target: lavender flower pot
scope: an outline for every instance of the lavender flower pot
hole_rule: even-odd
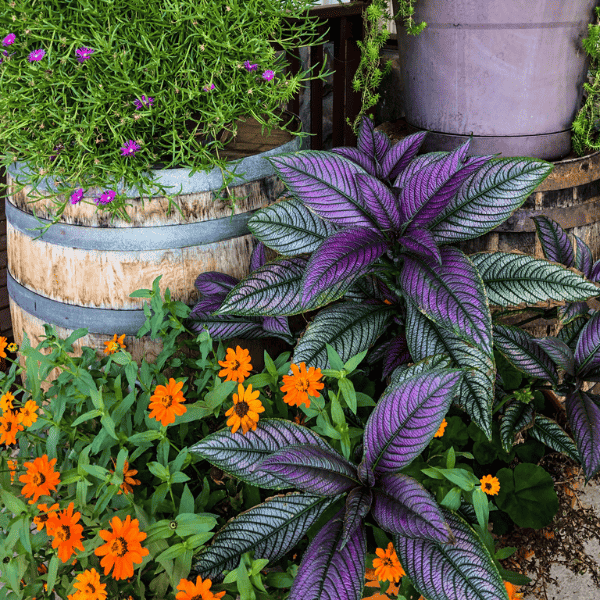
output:
[[[471,154],[491,154],[500,152],[505,156],[527,156],[555,160],[568,154],[571,148],[570,133],[571,124],[580,106],[588,59],[580,43],[593,17],[594,0],[438,0],[418,0],[415,4],[415,22],[427,21],[427,27],[418,36],[409,36],[400,28],[398,39],[404,93],[403,100],[406,121],[415,127],[431,130],[422,151],[454,149],[472,134]]]

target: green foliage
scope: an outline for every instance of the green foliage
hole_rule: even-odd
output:
[[[417,0],[397,0],[397,14],[396,18],[402,18],[408,35],[419,35],[428,24],[424,22],[417,24],[414,23],[414,2]]]
[[[27,161],[32,170],[30,182],[34,189],[45,175],[58,181],[58,193],[52,196],[58,215],[65,209],[71,192],[78,188],[111,188],[118,193],[114,201],[102,208],[127,219],[125,188],[137,187],[144,196],[176,194],[178,190],[152,184],[151,167],[188,167],[195,171],[216,167],[226,169],[226,147],[236,133],[238,120],[254,117],[268,129],[279,125],[295,133],[294,126],[280,110],[310,78],[325,76],[314,68],[293,75],[285,70],[289,63],[286,53],[295,53],[301,46],[322,43],[317,33],[318,21],[307,13],[316,0],[255,0],[251,1],[189,0],[150,2],[139,0],[68,2],[64,0],[17,0],[0,6],[0,33],[16,35],[0,64],[0,138],[2,162]],[[142,148],[136,154],[123,156],[121,150],[132,139]],[[95,51],[86,59],[78,63],[76,50],[83,47]],[[28,53],[40,49],[46,52],[41,61],[29,62]],[[137,109],[134,103],[144,96],[154,101]],[[272,70],[275,76],[267,81],[262,74]],[[256,65],[251,71],[243,64]]]

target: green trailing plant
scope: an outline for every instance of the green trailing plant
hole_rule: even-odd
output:
[[[590,152],[600,150],[600,7],[595,8],[597,23],[588,25],[588,37],[582,40],[583,48],[590,58],[590,64],[588,76],[589,80],[584,86],[585,99],[583,107],[579,111],[572,125],[572,145],[574,152],[580,156]]]
[[[415,25],[413,14],[414,16],[414,4],[416,0],[393,0],[394,9],[397,19],[400,18],[404,21],[404,26],[408,35],[419,35],[427,25],[426,21]]]

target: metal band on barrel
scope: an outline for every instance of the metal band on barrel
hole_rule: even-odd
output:
[[[40,295],[21,285],[7,271],[7,285],[9,296],[20,308],[44,322],[68,329],[87,328],[89,333],[117,334],[136,335],[144,323],[146,318],[143,310],[121,310],[84,307],[59,302]]]
[[[42,241],[52,244],[72,248],[102,251],[146,251],[201,246],[234,238],[249,234],[247,223],[254,212],[248,212],[228,217],[195,223],[135,228],[122,228],[90,227],[61,223],[54,224],[42,235]],[[5,204],[6,220],[15,229],[33,239],[40,233],[34,230],[42,224],[49,224],[49,220],[34,217],[16,207],[6,199]]]

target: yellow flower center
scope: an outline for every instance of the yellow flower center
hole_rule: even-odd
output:
[[[161,402],[165,408],[169,408],[173,403],[173,399],[171,395],[166,395],[161,398]]]
[[[46,481],[44,474],[38,472],[34,474],[32,478],[32,482],[37,486],[39,486],[45,483]]]
[[[296,381],[295,385],[295,389],[300,392],[306,392],[308,389],[310,385],[308,378],[302,377],[301,377]]]
[[[247,402],[245,401],[241,401],[236,404],[234,409],[237,416],[241,418],[247,415],[247,414],[249,410],[249,406]]]
[[[122,536],[113,541],[111,547],[111,551],[119,557],[123,557],[127,552],[128,549],[126,540]]]
[[[61,526],[55,530],[55,535],[63,542],[69,539],[70,537],[70,528],[67,526],[63,525]]]

